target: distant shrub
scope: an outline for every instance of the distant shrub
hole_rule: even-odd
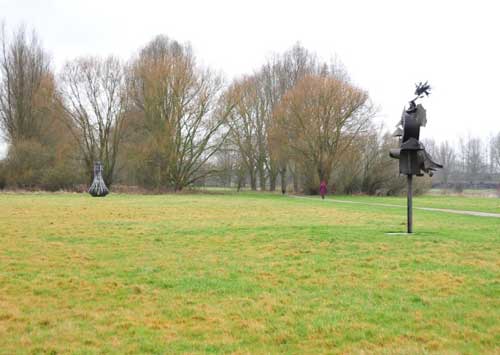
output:
[[[5,160],[6,178],[7,184],[12,187],[26,188],[30,189],[40,185],[42,175],[42,171],[48,164],[50,157],[39,142],[32,140],[25,140],[17,143],[9,148],[7,159]]]
[[[461,193],[459,194],[463,193],[464,189],[464,185],[461,183],[456,183],[453,188],[454,192],[457,193]]]
[[[79,174],[78,170],[71,166],[67,166],[63,164],[60,164],[44,170],[43,173],[40,184],[43,189],[48,191],[69,190],[74,190],[76,185],[81,179],[82,174]]]
[[[425,176],[423,177],[414,177],[413,182],[414,180],[414,195],[422,195],[426,193],[431,189],[432,185],[432,180],[429,176]]]
[[[407,194],[407,176],[397,176],[391,177],[384,181],[383,187],[375,191],[374,195],[381,196],[399,196]],[[413,195],[421,195],[427,193],[431,189],[432,185],[432,181],[430,177],[426,176],[422,177],[413,176]]]
[[[52,147],[46,146],[35,140],[20,141],[9,147],[7,158],[1,163],[0,174],[0,179],[4,180],[3,185],[12,188],[29,189],[27,190],[40,189],[52,191],[63,190],[72,190],[77,184],[81,183],[84,176],[78,162],[74,159],[70,159],[67,155],[60,154]]]
[[[447,195],[449,194],[448,187],[446,184],[440,191],[441,195]]]

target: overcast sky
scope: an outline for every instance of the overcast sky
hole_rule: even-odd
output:
[[[439,141],[456,140],[458,136],[472,135],[485,138],[500,131],[500,115],[498,107],[500,72],[500,36],[499,2],[494,0],[454,1],[437,0],[399,1],[364,0],[327,1],[307,0],[298,1],[258,0],[247,1],[225,0],[130,1],[126,0],[0,0],[0,16],[11,30],[22,23],[36,30],[51,56],[56,70],[67,60],[83,55],[101,55],[116,54],[125,60],[158,34],[164,34],[178,41],[191,43],[200,62],[224,73],[227,79],[255,70],[274,53],[286,50],[298,41],[326,61],[336,57],[341,60],[355,83],[368,91],[375,104],[380,107],[378,120],[383,121],[391,129],[399,119],[404,105],[412,96],[415,82],[428,80],[433,87],[432,95],[423,102],[428,114],[428,126],[421,131],[421,138],[433,138]]]

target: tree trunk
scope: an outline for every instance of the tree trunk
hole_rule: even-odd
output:
[[[107,166],[105,166],[103,177],[105,183],[109,190],[113,182],[113,169],[110,167],[109,166],[110,163],[108,161]]]
[[[265,172],[264,168],[259,168],[259,177],[260,189],[261,191],[265,191],[266,189],[266,181]]]
[[[286,168],[282,168],[280,172],[281,180],[281,190],[282,194],[285,194],[286,192]]]
[[[293,189],[296,194],[299,190],[299,182],[298,175],[296,171],[295,170],[292,174],[293,182]]]
[[[250,180],[251,190],[256,191],[257,189],[257,181],[255,172],[250,172]]]
[[[275,174],[270,174],[269,181],[270,179],[270,191],[273,192],[276,190],[276,185],[277,175]]]

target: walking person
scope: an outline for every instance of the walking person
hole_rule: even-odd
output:
[[[321,180],[320,187],[319,191],[322,199],[324,200],[325,196],[327,192],[327,185],[326,181],[323,180],[322,182]]]

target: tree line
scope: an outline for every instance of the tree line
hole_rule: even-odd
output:
[[[436,186],[444,188],[453,188],[460,191],[464,188],[500,188],[500,131],[496,135],[492,134],[489,138],[481,138],[470,136],[460,137],[454,146],[448,140],[438,144],[431,140],[426,140],[426,146],[439,161],[444,163],[444,168],[437,173],[433,181]]]
[[[352,83],[345,68],[338,63],[325,63],[299,44],[267,60],[258,70],[227,83],[220,74],[200,65],[190,45],[180,43],[162,35],[155,37],[125,63],[112,55],[106,58],[85,56],[67,62],[57,74],[53,71],[50,58],[35,32],[28,33],[22,26],[9,35],[2,24],[0,35],[0,126],[8,147],[7,157],[0,162],[0,187],[58,190],[91,183],[94,161],[102,161],[104,169],[103,177],[107,185],[133,185],[156,191],[181,190],[187,187],[206,184],[265,190],[317,192],[320,180],[327,180],[331,189],[348,193],[358,192],[396,194],[404,188],[404,180],[398,178],[396,162],[388,157],[387,151],[396,144],[394,139],[373,123],[375,110],[366,91]],[[494,152],[500,152],[491,148],[491,172],[498,173],[499,163]],[[472,155],[463,168],[474,172]],[[447,181],[455,174],[450,171],[441,176]]]

